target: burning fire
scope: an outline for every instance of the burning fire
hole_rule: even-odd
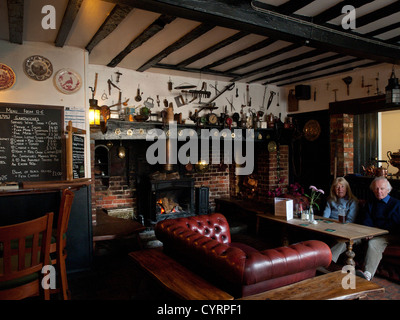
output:
[[[171,199],[165,197],[157,200],[157,204],[160,209],[160,214],[166,214],[179,212],[179,206],[176,202]]]

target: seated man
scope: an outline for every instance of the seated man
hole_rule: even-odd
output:
[[[400,200],[392,197],[389,194],[392,188],[388,180],[383,177],[377,177],[371,183],[370,188],[373,192],[375,196],[373,200],[367,203],[365,209],[365,217],[363,224],[367,226],[388,230],[390,234],[368,238],[368,247],[365,258],[365,271],[358,270],[356,274],[369,280],[373,277],[382,258],[382,255],[388,243],[398,242],[400,238]],[[332,248],[332,259],[335,263],[341,253],[343,253],[346,249],[346,245],[343,243],[339,243]],[[355,244],[360,243],[362,241],[355,241]]]
[[[367,251],[365,259],[365,272],[358,272],[358,274],[364,276],[368,281],[373,277],[382,258],[382,255],[388,243],[394,242],[399,240],[400,230],[400,200],[392,197],[389,194],[392,188],[388,180],[383,177],[378,177],[373,180],[370,187],[376,198],[372,201],[367,203],[365,210],[365,218],[363,224],[369,226],[378,228],[388,230],[389,234],[377,237],[369,238]]]

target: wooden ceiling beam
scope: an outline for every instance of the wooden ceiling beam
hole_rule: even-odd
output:
[[[382,8],[360,17],[357,17],[357,21],[356,22],[357,28],[364,26],[368,24],[376,21],[382,18],[384,18],[396,13],[400,11],[400,2],[396,1],[396,2]]]
[[[285,47],[269,53],[260,57],[243,64],[240,65],[227,70],[225,71],[230,72],[232,72],[245,68],[254,64],[260,62],[270,59],[279,55],[284,54],[293,50],[297,49],[301,47],[301,45],[297,44],[292,44],[290,45]]]
[[[58,34],[55,42],[55,46],[58,47],[62,47],[64,46],[72,27],[75,20],[77,16],[83,1],[84,0],[69,0],[68,3]]]
[[[337,54],[323,58],[304,64],[291,68],[279,71],[272,74],[264,75],[250,81],[248,83],[252,83],[269,79],[273,79],[279,76],[280,76],[298,71],[303,69],[306,68],[314,67],[320,64],[333,61],[334,60],[345,57],[345,55],[340,54]],[[274,82],[272,81],[268,81],[264,83],[266,84]]]
[[[215,67],[223,64],[240,57],[244,56],[253,52],[267,47],[276,42],[278,40],[274,39],[268,38],[246,48],[237,52],[236,52],[229,56],[225,57],[206,66],[201,69],[211,69]]]
[[[308,52],[285,59],[279,61],[269,65],[243,74],[231,80],[233,82],[242,80],[253,76],[259,73],[263,73],[276,68],[283,66],[306,59],[311,58],[315,56],[326,52],[324,51],[315,49]]]
[[[342,13],[342,8],[346,5],[350,5],[354,7],[354,8],[358,8],[376,0],[346,0],[341,2],[340,2],[326,10],[313,17],[313,22],[318,24],[326,22],[331,20],[341,15]]]
[[[189,43],[195,40],[202,35],[209,31],[215,27],[215,25],[207,24],[200,24],[200,25],[166,48],[156,55],[150,59],[144,64],[135,71],[142,72],[152,67],[166,57],[177,50],[183,47]]]
[[[172,22],[176,18],[169,16],[163,15],[158,18],[141,33],[141,34],[128,44],[128,46],[123,50],[114,58],[110,62],[107,66],[110,67],[114,67],[118,65],[128,54],[140,46],[164,28],[168,24]]]
[[[23,43],[24,11],[24,0],[7,0],[8,15],[9,33],[9,41],[12,43],[21,44]]]
[[[212,23],[216,22],[221,26],[249,32],[287,41],[294,43],[302,43],[317,48],[371,60],[382,62],[400,64],[400,47],[377,40],[373,40],[357,35],[327,28],[327,27],[304,21],[273,12],[267,11],[261,13],[253,9],[248,1],[233,2],[228,0],[182,0],[178,2],[173,0],[106,0],[112,2],[123,3],[147,10],[165,13],[184,18]]]
[[[358,62],[363,60],[364,59],[357,58],[353,58],[348,60],[334,63],[321,67],[318,68],[316,67],[311,70],[301,72],[294,74],[289,75],[281,78],[273,79],[274,84],[275,83],[279,83],[289,79],[293,80],[294,79],[307,75],[330,69],[339,67],[352,63]]]
[[[178,64],[177,65],[178,68],[183,67],[185,67],[190,64],[214,52],[235,42],[248,35],[250,34],[247,32],[243,32],[241,31],[226,39],[221,41],[214,45],[191,57],[186,59]]]
[[[367,63],[342,69],[335,71],[330,72],[323,74],[312,76],[305,78],[292,81],[285,83],[279,84],[276,86],[285,86],[306,81],[315,80],[313,79],[323,78],[334,75],[353,71],[354,70],[360,68],[366,68],[380,64],[380,62],[367,62]]]
[[[115,30],[118,26],[134,8],[124,5],[119,5],[117,4],[112,10],[103,23],[96,33],[89,42],[86,47],[86,50],[90,53],[97,44],[98,44]]]

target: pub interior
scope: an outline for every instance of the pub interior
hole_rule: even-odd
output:
[[[18,1],[0,0],[0,299],[43,298],[48,290],[39,281],[44,274],[36,270],[28,285],[11,286],[10,282],[27,277],[8,255],[31,254],[37,246],[10,227],[25,226],[53,211],[53,237],[40,237],[41,267],[51,263],[56,273],[56,289],[50,288],[50,299],[197,300],[250,300],[399,299],[400,246],[388,245],[374,277],[370,281],[355,275],[355,270],[362,268],[364,252],[354,242],[384,235],[388,230],[364,226],[361,218],[349,224],[323,217],[333,180],[344,176],[357,199],[359,212],[375,197],[369,186],[376,177],[386,177],[392,186],[390,196],[400,200],[400,87],[398,83],[400,48],[398,41],[400,7],[397,1],[355,1],[344,9],[342,1],[315,1],[275,0],[240,1],[104,0]],[[346,243],[346,253],[333,264],[331,248],[337,240]],[[347,275],[357,288],[344,288],[342,279]],[[66,199],[67,190],[72,191],[72,199]],[[311,197],[319,192],[316,202]]]

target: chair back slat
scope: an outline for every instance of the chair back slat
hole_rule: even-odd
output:
[[[0,250],[2,254],[2,262],[3,266],[0,265],[0,284],[3,282],[22,278],[31,274],[38,273],[37,279],[42,277],[41,272],[43,266],[49,264],[50,246],[53,218],[53,213],[48,213],[42,217],[22,223],[3,227],[0,227],[0,243],[2,243]],[[24,286],[0,290],[0,299],[9,299],[27,297],[41,293],[40,282],[34,280],[29,287]],[[48,292],[44,292],[46,298],[48,298]]]
[[[26,240],[25,238],[22,238],[18,239],[18,271],[24,270],[25,266],[26,252],[25,247],[26,249]]]
[[[74,192],[68,189],[64,189],[62,193],[59,211],[59,214],[57,228],[57,243],[60,248],[64,248],[66,240],[65,236],[64,236],[68,229],[68,225],[70,216],[71,209],[75,194],[74,193]]]

